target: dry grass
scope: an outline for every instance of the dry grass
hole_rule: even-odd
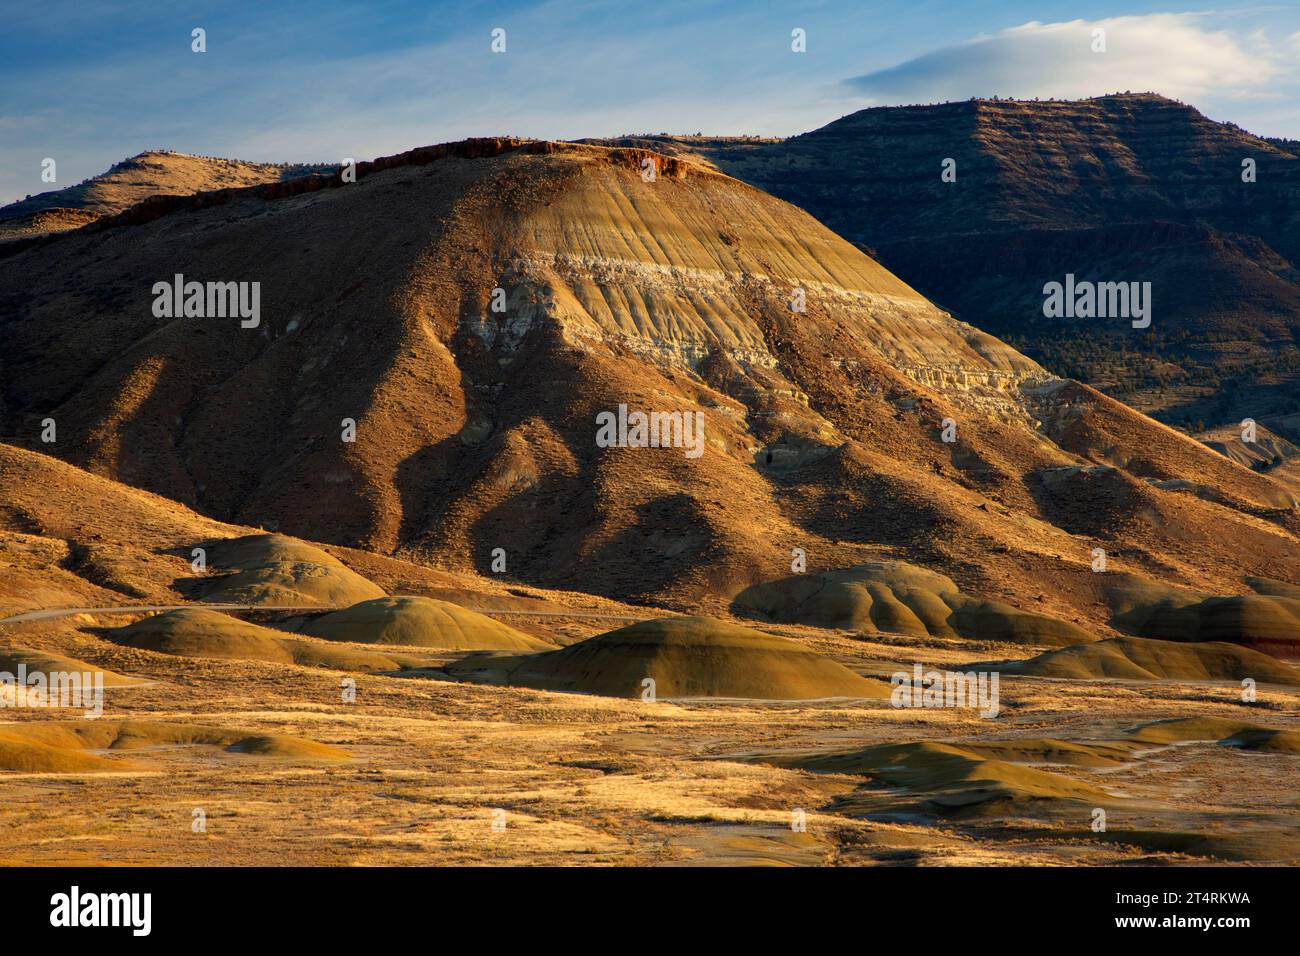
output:
[[[156,683],[110,691],[106,717],[238,727],[247,734],[303,737],[348,751],[355,759],[343,765],[296,765],[199,747],[133,750],[121,772],[9,773],[0,821],[6,863],[590,864],[740,863],[925,865],[1196,862],[1215,849],[1168,833],[1226,834],[1250,841],[1262,858],[1287,848],[1266,834],[1298,823],[1294,791],[1300,756],[1242,751],[1208,741],[1165,747],[1110,768],[1051,765],[1034,771],[1111,794],[1110,827],[1141,843],[1160,842],[1137,831],[1165,834],[1163,848],[1151,849],[1089,833],[1089,803],[1041,813],[1030,802],[972,820],[911,812],[917,794],[873,785],[850,773],[815,773],[754,762],[761,754],[923,740],[971,741],[1046,736],[1071,740],[1110,738],[1152,718],[1213,716],[1295,728],[1296,696],[1265,688],[1262,708],[1243,710],[1230,686],[1166,683],[1084,682],[1013,678],[1004,682],[1002,716],[987,722],[966,711],[893,709],[887,701],[710,701],[656,703],[376,675],[358,675],[356,704],[340,702],[340,672],[256,662],[183,659],[114,647],[62,621],[24,626],[24,640],[54,652],[90,657]],[[784,628],[863,672],[886,673],[916,652],[825,632]],[[969,649],[926,649],[926,663],[941,666],[973,659]],[[12,711],[4,716],[24,723],[48,719],[48,713]],[[791,831],[792,811],[806,811],[806,833]],[[206,813],[207,833],[192,832],[192,810]],[[504,810],[505,830],[493,830],[494,810]],[[109,750],[97,756],[109,764],[127,759]]]

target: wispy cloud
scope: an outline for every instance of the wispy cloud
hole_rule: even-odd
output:
[[[647,131],[784,134],[802,133],[869,104],[968,98],[973,95],[1082,96],[1128,89],[1156,89],[1262,134],[1300,136],[1300,79],[1287,72],[1300,56],[1300,7],[1235,8],[1230,14],[1160,14],[1044,24],[1067,0],[1017,0],[956,4],[933,0],[822,0],[800,5],[783,0],[661,0],[650,6],[618,0],[367,0],[317,0],[308,18],[297,0],[261,0],[253,6],[206,0],[177,5],[151,0],[48,0],[37,13],[19,8],[0,31],[0,203],[52,187],[40,179],[42,157],[57,158],[60,188],[143,149],[159,147],[255,160],[320,162],[373,156],[464,136],[508,134],[562,139]],[[490,52],[490,30],[498,25],[509,29],[509,54]],[[208,54],[190,52],[190,30],[201,25],[208,31]],[[795,54],[789,44],[793,27],[807,29],[807,53]],[[1091,53],[1091,28],[1107,29],[1107,53]]]
[[[267,161],[338,161],[343,157],[367,158],[420,145],[478,135],[519,135],[562,139],[644,131],[798,133],[854,108],[829,62],[791,53],[789,18],[692,0],[663,0],[652,8],[596,0],[524,2],[494,9],[469,4],[436,18],[417,4],[386,2],[362,9],[326,0],[320,15],[288,24],[278,2],[251,20],[216,10],[172,16],[78,61],[50,58],[23,66],[21,98],[0,84],[0,115],[45,117],[0,144],[0,201],[49,187],[37,181],[41,156],[55,156],[72,182],[141,149],[157,147]],[[208,30],[208,54],[191,54],[189,30],[200,23]],[[812,30],[814,49],[831,47],[832,27],[802,19]],[[493,55],[490,30],[499,25],[508,30],[508,53]],[[852,22],[853,13],[822,16],[825,24]]]
[[[1156,92],[1187,100],[1229,96],[1263,95],[1287,70],[1287,59],[1259,33],[1244,38],[1208,26],[1205,14],[1159,13],[1146,15],[1052,23],[1030,22],[931,52],[892,67],[850,79],[847,84],[879,103],[927,102],[983,96],[1077,98],[1127,90]]]

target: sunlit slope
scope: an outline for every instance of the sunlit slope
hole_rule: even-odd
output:
[[[76,228],[123,211],[153,196],[186,195],[212,190],[240,188],[271,183],[304,175],[325,168],[290,164],[255,163],[152,149],[121,161],[105,172],[75,185],[43,192],[0,208],[0,240],[37,236]]]

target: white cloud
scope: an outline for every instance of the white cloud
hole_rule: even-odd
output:
[[[1261,37],[1244,41],[1226,32],[1207,28],[1202,15],[1163,13],[1088,21],[1081,20],[1059,23],[1031,22],[931,52],[901,64],[849,80],[849,84],[879,103],[911,103],[966,99],[972,96],[1035,97],[1071,99],[1122,91],[1152,91],[1191,102],[1209,96],[1252,96],[1264,93],[1283,71],[1283,58]],[[1095,30],[1104,30],[1105,52],[1094,52]]]

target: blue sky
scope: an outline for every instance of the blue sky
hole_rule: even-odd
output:
[[[101,2],[97,0],[0,1],[0,202],[75,183],[142,149],[159,148],[264,161],[338,162],[474,135],[506,134],[558,138],[664,131],[780,135],[803,132],[865,106],[988,96],[1086,96],[1127,89],[1162,91],[1259,134],[1300,137],[1300,5],[1134,4],[932,0],[714,3],[698,0],[478,3],[344,2]],[[42,158],[56,158],[59,180],[52,186],[39,180]],[[191,30],[206,29],[207,53],[191,52]],[[491,52],[491,30],[506,29],[506,53]],[[791,52],[792,29],[806,30],[807,53]],[[1094,28],[1106,30],[1106,52],[1091,50]]]

